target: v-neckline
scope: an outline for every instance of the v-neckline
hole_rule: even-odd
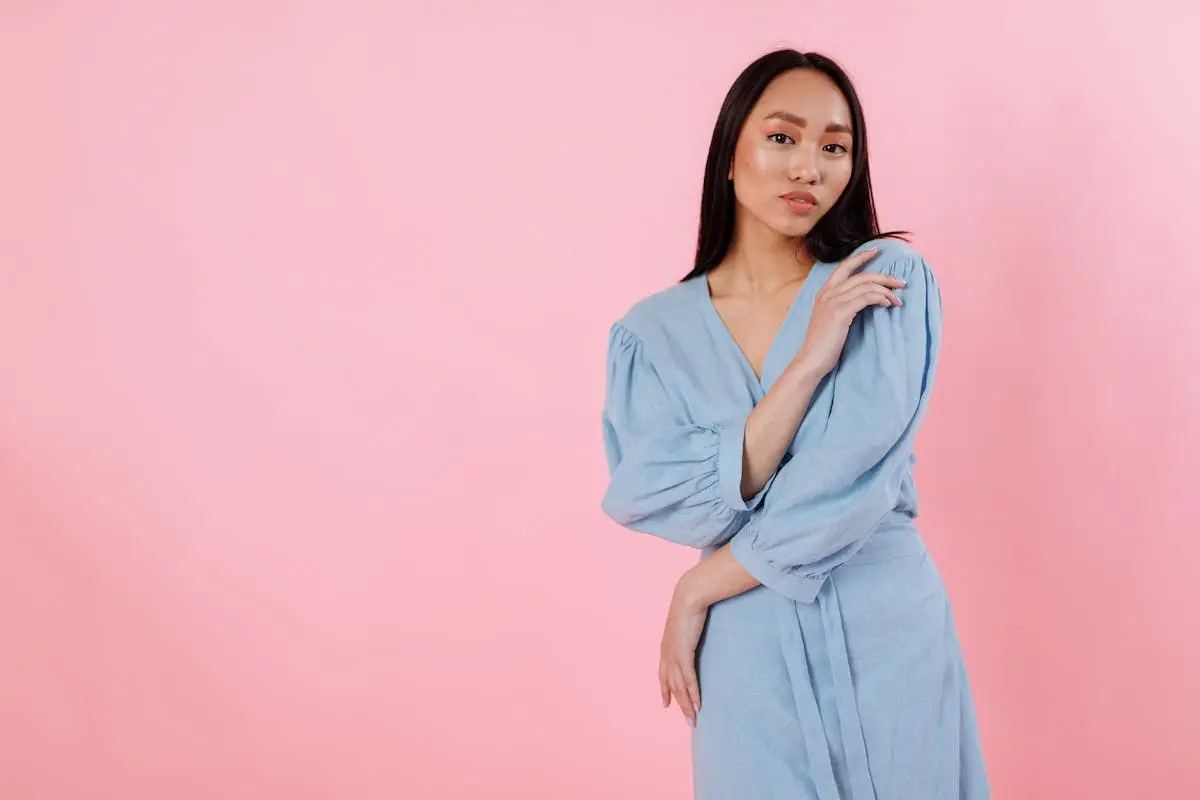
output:
[[[816,261],[803,280],[778,328],[774,334],[763,358],[761,375],[756,372],[752,363],[717,309],[712,297],[712,292],[707,273],[698,277],[697,282],[703,296],[702,300],[709,318],[719,330],[759,393],[766,393],[767,377],[773,356],[796,314],[817,270],[821,267],[823,262]]]

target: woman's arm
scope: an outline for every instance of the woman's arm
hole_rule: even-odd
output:
[[[819,293],[802,349],[747,422],[743,472],[771,469],[767,479],[773,483],[756,515],[730,541],[682,575],[673,595],[662,641],[660,661],[660,683],[665,706],[673,695],[685,716],[694,724],[700,700],[695,668],[695,653],[709,606],[767,583],[773,588],[792,588],[790,583],[759,563],[765,559],[759,551],[781,542],[770,554],[783,549],[785,557],[805,557],[813,548],[795,544],[790,527],[811,528],[813,520],[797,516],[796,505],[820,504],[824,497],[813,493],[806,478],[822,486],[841,483],[847,470],[845,463],[831,461],[823,450],[804,450],[781,470],[776,467],[806,413],[816,384],[834,367],[843,352],[852,320],[865,308],[872,305],[893,309],[878,314],[899,314],[899,302],[891,290],[906,284],[895,276],[851,275],[856,259],[852,258],[840,265]],[[883,390],[873,405],[883,410],[898,396],[892,383],[867,374],[861,384]],[[741,541],[743,554],[755,557],[750,572],[733,549]],[[744,538],[747,527],[754,527],[763,541],[747,546]],[[832,528],[857,527],[826,514]],[[800,583],[803,590],[810,591],[819,584],[814,580]],[[875,502],[864,502],[868,514],[874,514]],[[868,408],[858,412],[879,415],[879,411]],[[840,443],[833,446],[839,453],[846,448]],[[777,491],[783,491],[782,498],[772,498]],[[889,358],[900,354],[889,349]]]
[[[684,573],[676,586],[676,594],[680,603],[689,608],[705,609],[725,599],[736,596],[759,586],[760,582],[749,573],[732,554],[729,545],[725,545]]]
[[[709,607],[719,601],[748,591],[760,584],[734,559],[727,544],[685,573],[678,583],[671,599],[660,647],[659,681],[663,707],[668,707],[673,696],[681,712],[691,725],[695,725],[701,702],[696,666],[696,650],[706,622]]]
[[[853,355],[839,366],[829,392],[835,397],[819,436],[776,473],[760,511],[729,541],[730,554],[760,582],[798,602],[812,602],[831,571],[854,555],[880,522],[899,504],[906,476],[911,472],[914,444],[929,403],[940,353],[942,315],[939,288],[929,267],[917,254],[904,254],[889,266],[908,280],[903,308],[873,310],[869,319],[854,330]]]
[[[669,398],[666,386],[639,336],[618,322],[610,333],[606,395],[603,423],[610,478],[601,506],[607,515],[623,526],[697,548],[719,546],[730,540],[758,509],[808,408],[817,385],[838,360],[840,341],[834,350],[823,337],[809,338],[789,366],[753,410],[723,419],[698,422],[683,418]],[[836,306],[838,318],[833,327],[847,327],[854,314],[869,305],[891,306],[898,302],[890,290],[902,284],[893,276],[878,274],[849,275],[875,254],[869,249],[842,261],[819,294],[818,317],[825,317],[824,306]]]
[[[741,491],[743,498],[753,497],[761,491],[776,472],[806,413],[818,384],[837,362],[851,321],[864,308],[874,305],[888,307],[900,305],[892,290],[903,287],[904,282],[891,275],[864,272],[854,276],[853,272],[876,256],[877,249],[867,249],[853,255],[839,264],[822,289],[814,313],[814,322],[800,350],[748,417],[745,430]]]
[[[767,488],[748,498],[743,496],[744,437],[749,412],[736,412],[725,418],[694,420],[683,414],[671,396],[641,337],[618,321],[610,332],[606,397],[602,418],[604,442],[610,477],[600,504],[605,514],[624,527],[695,548],[715,547],[730,540],[759,506]]]
[[[748,417],[745,428],[741,490],[743,498],[753,497],[761,491],[776,472],[804,417],[823,374],[809,361],[796,358],[788,366],[767,392]]]

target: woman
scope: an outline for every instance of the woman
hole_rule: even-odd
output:
[[[620,525],[703,550],[703,557],[677,583],[662,640],[660,678],[664,707],[674,699],[692,727],[694,795],[701,800],[924,800],[989,797],[971,695],[946,590],[917,530],[913,444],[933,387],[941,336],[940,290],[926,261],[894,234],[880,234],[873,204],[863,114],[849,77],[829,58],[784,49],[756,60],[734,83],[720,111],[706,165],[696,266],[680,283],[636,303],[611,330],[604,432],[611,476],[602,507]]]

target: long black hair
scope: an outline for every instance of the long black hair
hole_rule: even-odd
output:
[[[844,260],[857,246],[878,237],[904,238],[905,231],[880,233],[870,180],[866,128],[862,108],[851,79],[835,61],[818,53],[804,53],[791,49],[781,49],[763,55],[746,67],[731,87],[724,100],[714,128],[706,163],[695,266],[683,281],[705,274],[719,264],[726,255],[733,239],[736,202],[733,185],[729,173],[740,133],[750,112],[770,83],[781,74],[796,69],[816,70],[830,78],[844,96],[850,109],[854,143],[852,172],[848,184],[836,202],[805,238],[804,245],[813,258],[828,263]]]

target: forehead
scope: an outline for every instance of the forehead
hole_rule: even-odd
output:
[[[832,80],[824,74],[812,69],[802,69],[783,73],[772,81],[759,99],[751,113],[752,118],[760,119],[777,111],[785,111],[823,127],[825,123],[834,122],[850,124],[851,116],[848,102]]]

